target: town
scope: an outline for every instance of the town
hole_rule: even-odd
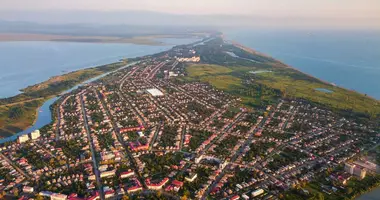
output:
[[[242,104],[243,98],[217,88],[206,82],[189,80],[186,67],[191,64],[213,62],[202,55],[211,50],[201,49],[218,41],[210,38],[199,43],[178,46],[166,52],[129,60],[130,65],[61,96],[54,106],[54,121],[46,127],[18,137],[16,141],[2,144],[0,150],[0,189],[3,198],[26,199],[78,200],[113,199],[264,199],[307,199],[317,195],[330,195],[335,198],[343,198],[348,194],[353,195],[358,189],[353,187],[351,182],[359,183],[364,180],[369,184],[379,184],[380,168],[370,155],[362,155],[364,151],[377,152],[380,143],[379,130],[376,123],[359,121],[353,118],[343,116],[324,106],[299,98],[279,98],[265,105],[250,107]],[[250,62],[235,55],[227,51],[229,59]],[[215,51],[221,51],[218,44]]]

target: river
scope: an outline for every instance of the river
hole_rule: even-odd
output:
[[[356,200],[380,200],[380,187],[379,187],[375,189],[370,191],[370,192],[367,193],[360,196],[361,197],[356,198]]]
[[[25,130],[17,133],[16,134],[6,138],[0,139],[0,144],[7,142],[16,140],[18,136],[22,135],[27,134],[35,130],[39,129],[48,124],[52,122],[52,114],[50,108],[52,104],[60,98],[58,96],[50,99],[45,102],[44,103],[38,110],[38,116],[36,121],[32,126]],[[86,84],[97,80],[109,74],[125,68],[135,64],[136,63],[131,63],[127,65],[118,69],[95,77],[83,82],[83,83],[79,84],[72,88],[61,93],[60,95],[63,95],[68,93]]]
[[[186,38],[182,39],[166,38],[159,40],[167,45],[161,46],[156,46],[125,44],[96,44],[84,43],[62,42],[0,42],[0,70],[3,74],[0,74],[0,97],[9,97],[20,93],[19,90],[29,85],[35,84],[46,80],[50,77],[70,72],[76,70],[115,62],[123,58],[143,56],[160,52],[167,50],[176,45],[192,43],[201,40],[198,38]],[[39,129],[52,122],[50,107],[59,97],[55,97],[46,101],[38,110],[38,116],[34,124],[27,129],[9,137],[0,139],[0,144],[6,142],[16,140],[18,136],[29,133],[34,130]],[[109,72],[86,81],[62,93],[63,94],[67,93],[86,83],[94,81],[112,72]],[[49,54],[48,51],[56,51],[61,52],[56,54]]]

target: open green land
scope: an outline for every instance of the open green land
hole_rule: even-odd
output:
[[[5,137],[26,129],[33,124],[36,119],[39,107],[47,100],[58,95],[64,91],[69,89],[82,82],[110,71],[115,70],[125,65],[127,61],[123,61],[102,66],[85,69],[72,72],[59,76],[53,77],[46,81],[23,89],[21,94],[8,98],[0,99],[0,137]]]
[[[239,45],[224,43],[222,39],[214,39],[198,49],[202,62],[198,64],[189,64],[186,69],[188,77],[182,79],[188,81],[197,80],[209,83],[215,87],[223,90],[240,97],[245,105],[256,107],[267,105],[276,101],[281,97],[286,98],[301,98],[309,101],[313,103],[328,107],[334,110],[343,112],[350,115],[354,113],[359,116],[370,118],[380,117],[380,101],[354,91],[348,90],[325,82],[303,73],[276,60]],[[318,88],[323,88],[332,91],[331,93],[317,91]],[[231,51],[237,56],[230,56]]]

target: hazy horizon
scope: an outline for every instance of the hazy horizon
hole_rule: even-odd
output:
[[[172,25],[191,26],[238,26],[281,27],[296,27],[319,28],[323,27],[338,28],[380,28],[380,1],[374,0],[337,0],[333,1],[327,0],[290,0],[286,1],[278,0],[207,0],[180,1],[170,0],[141,0],[137,1],[123,0],[111,0],[107,1],[95,0],[84,0],[80,1],[70,0],[62,1],[38,0],[32,1],[15,0],[11,1],[0,2],[0,20],[13,21],[21,21],[56,24],[71,23],[110,24]]]

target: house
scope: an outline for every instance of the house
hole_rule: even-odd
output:
[[[105,196],[106,200],[108,198],[110,198],[114,196],[114,190],[110,190],[105,192]]]
[[[168,178],[164,178],[161,182],[157,183],[151,183],[149,178],[148,180],[147,178],[146,183],[146,184],[149,189],[156,190],[161,190],[162,188],[169,180]]]
[[[262,189],[258,189],[254,191],[250,194],[254,197],[258,196],[264,193],[264,190]]]
[[[197,174],[195,173],[190,173],[189,176],[185,177],[185,180],[189,182],[193,182],[197,177]]]
[[[67,195],[56,193],[54,193],[50,196],[51,200],[66,200],[67,199]]]
[[[97,190],[94,194],[93,192],[93,195],[87,198],[87,200],[99,200],[100,198],[99,192]]]
[[[134,171],[129,171],[125,172],[122,172],[120,176],[121,179],[127,178],[134,175],[135,174]]]
[[[174,190],[177,191],[182,187],[183,187],[183,185],[184,183],[180,181],[176,180],[173,180],[171,184],[174,186]]]
[[[143,189],[142,186],[134,186],[129,188],[128,187],[127,192],[129,193],[138,192],[136,191],[141,191]]]
[[[110,177],[115,175],[116,171],[117,170],[112,170],[110,171],[106,171],[101,173],[100,176],[102,178]]]
[[[83,200],[81,197],[80,199],[76,193],[73,193],[68,196],[68,200]]]
[[[237,195],[234,196],[229,199],[232,200],[237,200],[241,198]]]
[[[23,192],[26,193],[33,193],[34,192],[34,188],[33,187],[25,186],[23,188]]]

